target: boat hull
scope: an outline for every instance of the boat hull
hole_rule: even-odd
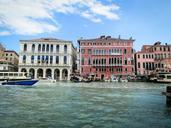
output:
[[[2,85],[16,85],[27,86],[31,86],[38,82],[38,80],[21,80],[19,81],[11,81],[3,82]]]

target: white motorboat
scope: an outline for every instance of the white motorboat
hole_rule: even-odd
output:
[[[171,73],[163,72],[165,73],[158,73],[157,76],[157,82],[162,83],[171,83]]]

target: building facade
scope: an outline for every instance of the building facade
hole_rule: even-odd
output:
[[[43,78],[49,78],[57,80],[69,80],[70,78],[70,74],[73,70],[75,65],[76,55],[76,51],[74,47],[73,46],[71,41],[67,41],[51,38],[39,38],[41,39],[25,40],[20,40],[20,44],[19,63],[19,71],[23,72],[27,72],[31,77],[36,79]]]
[[[166,45],[161,45],[161,42],[157,42],[153,44],[155,45],[143,45],[143,46],[141,50],[135,54],[135,59],[136,63],[135,66],[136,74],[139,75],[149,75],[159,71],[167,72],[171,72],[171,67],[170,69],[171,61],[171,45],[165,44]]]
[[[134,63],[133,48],[133,44],[134,40],[132,38],[128,39],[121,39],[119,35],[119,38],[111,38],[110,36],[104,37],[106,36],[101,36],[100,38],[92,39],[82,39],[78,40],[80,51],[80,74],[83,75],[88,75],[92,74],[101,79],[109,79],[112,75],[119,76],[123,76],[134,75]]]

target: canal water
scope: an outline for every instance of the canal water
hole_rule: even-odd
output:
[[[76,128],[171,128],[171,108],[168,108],[165,104],[165,97],[161,95],[161,91],[165,91],[166,84],[141,83],[68,83],[60,82],[56,84],[40,84],[34,87],[22,87],[0,86],[0,127],[3,128],[59,128],[69,128],[67,127]]]

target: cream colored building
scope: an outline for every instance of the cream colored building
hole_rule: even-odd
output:
[[[19,71],[29,73],[32,77],[33,78],[37,79],[42,78],[49,78],[57,80],[68,80],[70,79],[70,75],[73,71],[73,67],[75,66],[76,55],[76,51],[71,41],[67,41],[51,38],[39,38],[41,39],[25,40],[20,40],[20,44],[19,63]]]

